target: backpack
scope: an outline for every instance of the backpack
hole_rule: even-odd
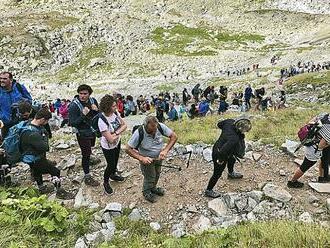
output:
[[[102,137],[102,133],[100,132],[98,124],[100,118],[105,124],[106,124],[109,129],[109,124],[106,118],[102,113],[98,113],[98,114],[94,116],[91,122],[91,127],[93,132],[98,138]],[[117,112],[114,113],[117,115]]]
[[[139,136],[138,144],[137,145],[134,149],[138,149],[138,148],[141,144],[143,140],[144,136],[144,130],[143,125],[135,125],[132,130],[132,134],[137,130],[138,130]],[[163,136],[165,135],[163,130],[159,123],[158,122],[157,128],[159,131]]]
[[[307,124],[300,128],[297,135],[300,141],[303,146],[309,146],[313,144],[315,140],[318,130],[319,132],[320,127],[318,123],[314,123],[316,124]]]
[[[79,100],[79,99],[75,97],[69,105],[68,107],[69,109],[71,104],[76,104],[78,107],[81,113],[82,113],[84,107],[83,106]],[[92,105],[95,104],[94,98],[90,97],[89,100]],[[69,122],[68,125],[71,126],[70,119],[69,118]]]
[[[20,138],[23,133],[24,132],[29,130],[30,131],[38,131],[36,132],[40,131],[34,127],[33,126],[28,124],[28,121],[22,121],[10,128],[8,134],[4,140],[3,144],[3,148],[5,149],[7,161],[10,164],[14,164],[21,161],[24,154],[22,152],[20,145]]]

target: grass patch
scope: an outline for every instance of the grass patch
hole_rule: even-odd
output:
[[[298,90],[299,91],[300,91],[308,85],[310,84],[317,87],[318,86],[325,85],[325,84],[329,85],[330,83],[330,71],[325,71],[321,72],[317,72],[300,74],[290,78],[286,81],[287,88],[289,93],[293,93]]]
[[[150,38],[158,45],[158,48],[151,51],[160,54],[169,54],[181,56],[202,56],[217,55],[217,49],[225,48],[225,44],[236,45],[247,45],[248,42],[260,42],[264,41],[264,37],[257,34],[247,34],[249,33],[234,34],[219,30],[213,30],[202,27],[194,28],[185,26],[181,24],[178,24],[168,29],[159,27],[152,31]]]
[[[187,248],[202,247],[224,247],[228,248],[235,247],[328,247],[330,244],[330,238],[328,235],[329,229],[314,225],[288,221],[274,221],[254,223],[245,223],[226,229],[220,229],[212,231],[207,231],[197,235],[191,235],[179,239],[171,237],[163,232],[159,233],[152,231],[148,225],[142,221],[136,222],[130,222],[126,216],[116,220],[116,225],[119,229],[118,233],[112,241],[108,243],[103,243],[100,247],[104,248],[109,247],[130,247],[134,248],[141,247],[155,247],[166,248],[183,247]],[[118,234],[124,230],[128,230],[128,235],[124,237]]]
[[[2,234],[0,238],[0,247],[73,247],[78,237],[86,233],[90,222],[93,215],[87,210],[74,210],[68,209],[53,201],[48,201],[46,195],[40,196],[36,190],[31,188],[0,188],[0,219]]]
[[[256,115],[252,120],[252,130],[247,135],[248,140],[258,141],[259,140],[265,144],[274,144],[279,147],[284,142],[286,138],[294,140],[298,140],[297,133],[300,127],[314,116],[322,112],[326,112],[330,109],[328,105],[313,105],[305,103],[307,109],[285,109],[277,111],[270,111],[261,113],[257,115],[253,112],[249,113],[252,115]],[[216,125],[220,119],[231,118],[238,114],[229,113],[221,116],[215,115],[192,119],[193,120],[187,119],[177,122],[172,122],[166,123],[179,135],[178,142],[184,144],[190,144],[199,142],[203,142],[207,144],[213,144],[219,136],[220,132]]]
[[[77,60],[73,64],[69,65],[57,72],[54,76],[57,79],[61,82],[65,82],[74,79],[79,78],[84,75],[86,70],[92,59],[96,58],[100,58],[102,59],[106,57],[108,47],[106,43],[99,43],[91,46],[86,47],[79,52],[77,56]],[[105,62],[105,63],[94,67],[89,69],[89,73],[105,72],[109,72],[113,69],[113,65]]]
[[[155,85],[155,89],[160,92],[169,92],[174,90],[175,88],[175,86],[167,84],[161,84],[156,86]]]

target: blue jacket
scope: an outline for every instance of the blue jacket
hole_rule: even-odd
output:
[[[5,125],[10,125],[11,121],[11,108],[13,104],[23,100],[30,101],[28,102],[32,103],[32,98],[30,94],[24,85],[20,84],[21,92],[16,82],[13,82],[13,86],[11,91],[7,91],[1,87],[0,88],[0,120],[2,120]]]
[[[250,87],[248,87],[245,89],[244,98],[247,100],[251,99],[252,95],[252,88]]]

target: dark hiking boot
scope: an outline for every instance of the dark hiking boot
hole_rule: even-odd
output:
[[[213,198],[217,198],[221,196],[221,194],[216,192],[212,190],[205,190],[205,193],[204,191],[205,196]]]
[[[304,185],[304,183],[297,181],[288,181],[287,184],[288,187],[291,188],[302,188]]]
[[[330,181],[330,177],[318,177],[318,182],[321,183],[329,183]]]
[[[156,202],[156,198],[154,194],[150,192],[146,193],[143,194],[145,199],[150,202],[152,203]]]
[[[39,190],[40,194],[48,194],[53,192],[54,191],[54,187],[52,186],[45,185],[41,185],[40,187],[39,185]]]
[[[99,186],[99,182],[95,180],[90,176],[88,176],[84,178],[84,180],[85,184],[91,186],[95,187]]]
[[[63,200],[69,200],[74,198],[74,195],[72,193],[68,192],[62,188],[58,188],[56,193],[56,197]]]
[[[163,188],[159,187],[155,188],[151,190],[152,193],[157,195],[160,196],[164,196],[165,194],[165,190]]]
[[[243,178],[243,175],[241,173],[235,172],[231,172],[233,173],[228,173],[228,179],[239,179]]]
[[[125,180],[125,178],[117,174],[114,174],[110,176],[110,179],[114,181],[121,182]]]
[[[113,193],[113,189],[111,187],[109,183],[105,183],[103,184],[104,188],[104,192],[108,195],[111,195]]]

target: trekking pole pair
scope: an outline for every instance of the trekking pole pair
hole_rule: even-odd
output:
[[[186,151],[188,152],[184,152],[181,154],[174,155],[169,157],[170,158],[172,158],[179,155],[185,155],[189,154],[188,159],[186,164],[186,168],[188,168],[190,164],[190,160],[192,153],[192,151]],[[183,169],[179,166],[166,165],[162,164],[161,166],[167,168],[175,169],[179,171],[180,171]],[[154,159],[154,161],[160,160],[158,159]]]

